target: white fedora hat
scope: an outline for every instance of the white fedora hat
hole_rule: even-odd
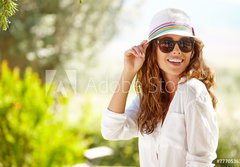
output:
[[[150,31],[148,37],[148,42],[152,41],[152,40],[164,35],[169,34],[173,34],[177,35],[193,37],[197,39],[199,39],[195,36],[194,29],[192,26],[190,18],[185,12],[179,9],[171,8],[167,8],[156,13],[153,17],[150,24]]]

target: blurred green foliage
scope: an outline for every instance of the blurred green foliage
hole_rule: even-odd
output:
[[[219,141],[217,153],[218,157],[214,162],[216,163],[216,167],[238,167],[240,162],[239,156],[240,154],[240,143],[239,145],[240,131],[239,132],[240,125],[239,121],[240,113],[239,107],[240,93],[240,74],[239,70],[235,69],[217,69],[216,72],[217,79],[216,82],[216,92],[218,100],[218,105],[217,103],[218,108],[217,112],[219,120]],[[217,159],[228,159],[230,162],[234,159],[239,161],[239,163],[221,163],[217,163]]]
[[[69,67],[67,63],[78,63],[77,68],[79,75],[83,77],[86,73],[86,69],[97,64],[96,60],[95,62],[96,54],[113,36],[116,32],[116,28],[115,21],[123,4],[123,0],[89,0],[79,4],[79,1],[73,0],[53,0],[49,1],[37,0],[22,0],[18,2],[18,13],[12,17],[12,23],[7,31],[0,31],[0,60],[7,59],[11,68],[17,66],[20,68],[20,73],[22,74],[25,68],[29,66],[40,75],[40,77],[43,81],[45,70],[48,69],[56,69],[65,67]]]
[[[10,17],[13,15],[14,15],[17,10],[17,4],[13,1],[15,0],[0,0],[0,32],[1,30],[1,29],[5,31],[7,30],[9,23],[10,23],[9,18]]]
[[[1,63],[0,92],[0,161],[0,166],[9,167],[17,167],[38,166],[40,167],[61,166],[78,162],[83,160],[83,153],[90,143],[86,139],[86,142],[81,142],[86,134],[81,132],[79,127],[69,128],[65,122],[66,116],[68,111],[66,109],[67,99],[60,97],[53,98],[51,92],[47,94],[45,92],[45,86],[42,85],[37,75],[29,68],[25,71],[23,80],[19,76],[19,69],[15,68],[12,72],[8,67],[6,62]]]

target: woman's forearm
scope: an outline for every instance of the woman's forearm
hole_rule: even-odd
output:
[[[110,103],[108,107],[109,110],[118,113],[124,113],[127,97],[135,74],[132,74],[124,70],[122,71],[121,77],[118,83],[115,91],[111,99]]]

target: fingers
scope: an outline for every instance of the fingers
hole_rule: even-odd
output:
[[[127,56],[134,55],[136,57],[142,57],[142,53],[143,55],[142,50],[139,46],[133,46],[133,47],[125,52],[126,57]]]
[[[147,40],[143,40],[145,41],[141,41],[143,42],[141,43],[143,47],[143,49],[144,55],[149,44]]]
[[[145,56],[146,50],[149,44],[147,40],[143,40],[140,45],[141,47],[141,51],[145,58]]]
[[[134,46],[132,49],[138,54],[136,55],[142,56],[143,52],[143,47],[142,49],[141,45],[137,45],[139,46]]]
[[[143,45],[148,43],[148,41],[147,40],[143,40],[140,45]]]
[[[132,49],[130,49],[126,51],[125,54],[126,56],[135,55],[133,56],[138,57],[137,53]]]
[[[125,52],[126,55],[131,55],[131,54],[135,56],[136,57],[140,57],[144,58],[145,56],[146,49],[148,45],[148,44],[147,40],[143,40],[140,44],[140,45],[133,46],[133,47]]]

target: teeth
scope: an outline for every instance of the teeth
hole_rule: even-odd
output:
[[[168,59],[169,62],[181,63],[183,60],[181,59],[171,58],[173,59]]]

